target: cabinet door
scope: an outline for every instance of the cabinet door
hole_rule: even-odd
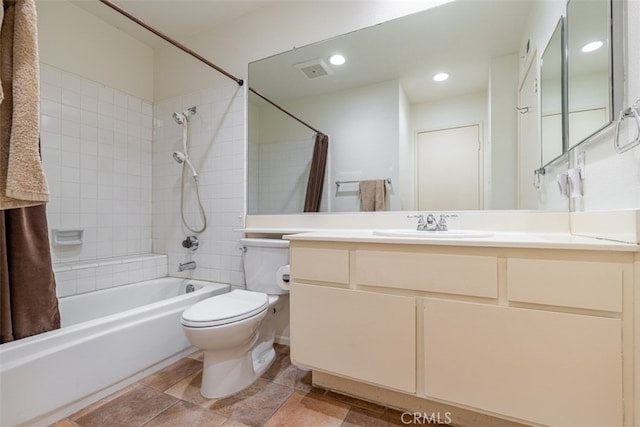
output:
[[[291,358],[294,363],[346,377],[414,394],[416,385],[416,352],[415,343],[416,319],[415,298],[320,286],[299,284],[294,282],[291,287]]]
[[[427,396],[547,425],[560,426],[607,426],[622,425],[622,388],[621,321],[618,319],[430,299],[425,299],[424,317],[425,367],[425,391]]]

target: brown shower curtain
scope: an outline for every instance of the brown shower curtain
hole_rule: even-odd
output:
[[[40,205],[31,207],[5,210],[0,217],[0,342],[3,343],[59,328],[60,322],[54,274],[52,268],[47,230],[46,205]]]
[[[318,212],[320,207],[321,202],[328,150],[328,136],[318,132],[316,135],[313,155],[311,165],[307,188],[304,208],[304,212]]]
[[[0,13],[0,259],[0,344],[61,327],[50,251],[45,203],[48,199],[48,188],[40,157],[39,130],[39,68],[35,0],[2,0],[2,9]]]

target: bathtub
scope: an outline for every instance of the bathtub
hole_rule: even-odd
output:
[[[167,277],[58,299],[63,327],[58,330],[0,345],[0,426],[31,425],[47,425],[163,367],[188,353],[191,347],[182,330],[180,319],[182,311],[204,298],[229,291],[229,285]],[[187,294],[188,285],[195,290]]]

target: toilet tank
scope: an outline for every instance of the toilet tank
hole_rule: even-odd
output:
[[[288,292],[284,290],[278,285],[276,275],[279,268],[289,264],[289,241],[280,239],[244,238],[239,240],[245,249],[244,258],[244,270],[247,289],[273,295],[284,294]]]

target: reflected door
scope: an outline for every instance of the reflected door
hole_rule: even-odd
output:
[[[519,104],[521,108],[527,108],[518,115],[518,209],[538,209],[538,193],[533,184],[533,171],[541,166],[541,149],[539,123],[537,119],[538,103],[535,67],[533,59],[529,64],[526,75],[519,89]],[[561,123],[559,115],[554,118],[548,118],[549,125],[556,124],[553,131],[548,125],[542,128],[556,135],[561,135]],[[560,140],[559,148],[561,153],[562,145]]]
[[[431,131],[427,131],[418,133],[417,155],[418,210],[471,210],[480,209],[480,184],[481,180],[480,155],[480,125],[472,125]]]

